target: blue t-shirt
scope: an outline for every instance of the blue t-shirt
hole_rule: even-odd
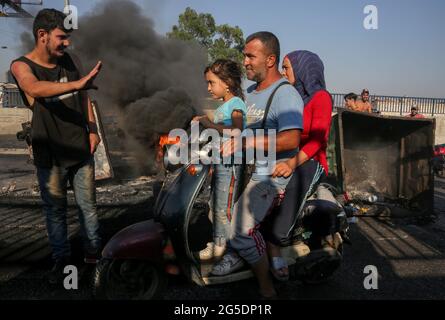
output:
[[[276,92],[269,110],[265,124],[265,132],[267,135],[267,129],[275,129],[277,134],[282,131],[294,129],[303,129],[303,113],[304,103],[300,95],[294,87],[290,85],[283,85]],[[282,78],[264,90],[260,91],[256,91],[257,84],[253,85],[247,89],[246,99],[247,109],[247,128],[254,129],[260,129],[269,97],[278,85],[288,80]],[[276,158],[277,162],[294,157],[298,153],[298,149],[277,153]],[[254,180],[263,180],[271,176],[264,176],[264,172],[259,172],[258,167],[264,167],[264,164],[260,164],[256,162],[256,171],[251,178]],[[282,178],[275,179],[280,186],[285,186],[290,179]],[[274,165],[268,165],[273,170]]]
[[[247,120],[247,110],[246,105],[243,100],[238,97],[233,97],[215,110],[214,117],[214,124],[221,124],[225,126],[232,126],[232,113],[235,111],[239,111],[243,113],[243,128],[247,127],[246,126]]]

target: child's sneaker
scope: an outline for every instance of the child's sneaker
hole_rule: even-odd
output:
[[[226,250],[226,246],[218,246],[213,242],[209,242],[208,244],[207,242],[207,247],[199,252],[199,257],[201,261],[216,259],[221,258]]]

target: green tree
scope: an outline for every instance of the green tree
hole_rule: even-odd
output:
[[[173,26],[171,32],[167,33],[168,38],[179,39],[185,41],[195,41],[207,49],[208,55],[211,61],[220,58],[232,59],[241,63],[243,58],[242,51],[244,44],[244,39],[242,30],[237,26],[233,27],[227,24],[220,25],[216,25],[215,21],[212,15],[208,13],[198,13],[189,7],[183,13],[179,15],[178,24]]]

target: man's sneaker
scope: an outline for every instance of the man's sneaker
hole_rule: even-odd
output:
[[[241,269],[245,264],[244,260],[236,254],[231,253],[223,256],[222,260],[216,264],[214,266],[211,272],[211,274],[218,276],[223,276],[234,272]]]
[[[54,284],[58,284],[62,282],[65,276],[63,272],[66,266],[71,264],[70,259],[69,257],[63,257],[65,258],[60,258],[56,260],[54,265],[48,276],[48,279],[49,283]]]
[[[207,247],[199,252],[199,257],[201,261],[216,259],[221,258],[226,250],[226,246],[218,246],[213,242],[209,242],[208,244],[207,242]]]

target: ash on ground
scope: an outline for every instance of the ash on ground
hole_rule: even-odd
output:
[[[132,204],[145,201],[153,196],[153,186],[162,183],[164,176],[161,172],[142,175],[131,167],[114,166],[115,177],[111,179],[96,181],[96,196],[98,205],[107,205]],[[40,203],[40,194],[35,171],[35,167],[27,162],[28,155],[24,154],[0,154],[0,203],[35,204]],[[74,201],[74,196],[72,188],[68,187],[68,199],[70,206]]]

